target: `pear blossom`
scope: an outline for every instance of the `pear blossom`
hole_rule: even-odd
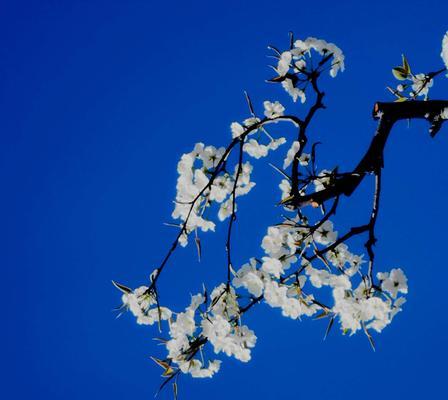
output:
[[[313,234],[313,238],[316,242],[321,244],[326,245],[333,243],[337,238],[337,233],[334,229],[333,223],[329,220],[327,220],[317,228],[317,229]]]
[[[388,273],[378,273],[377,276],[381,283],[381,289],[385,291],[391,295],[395,299],[399,293],[408,293],[407,279],[403,271],[399,268],[397,269],[393,269]]]
[[[414,97],[421,96],[426,100],[428,96],[429,90],[433,85],[433,79],[431,79],[426,75],[421,73],[411,77],[412,81],[412,94]]]
[[[221,362],[220,360],[216,360],[210,361],[207,368],[203,368],[201,360],[193,359],[180,364],[180,370],[184,373],[189,373],[192,377],[197,378],[209,378],[219,371]]]
[[[280,278],[280,275],[284,272],[283,270],[283,266],[280,260],[270,257],[263,257],[262,260],[263,260],[262,269],[265,272],[271,274],[277,278]]]
[[[171,318],[172,313],[167,307],[157,307],[155,299],[148,291],[148,287],[144,286],[140,286],[133,291],[123,293],[122,298],[123,306],[130,311],[137,319],[137,323],[140,325],[152,325],[160,320],[167,320]]]
[[[243,362],[248,362],[251,358],[251,353],[250,349],[254,347],[257,339],[253,331],[246,326],[239,326],[231,323],[220,315],[214,315],[202,321],[202,335],[207,338],[212,345],[216,354],[223,352],[228,356],[233,356],[237,359]]]
[[[446,33],[445,34],[443,38],[442,45],[442,47],[441,56],[446,68],[448,69],[448,32]],[[447,75],[448,77],[448,72]]]
[[[294,86],[293,82],[290,78],[286,78],[281,82],[282,86],[285,90],[292,98],[295,103],[299,97],[300,99],[302,104],[305,103],[306,99],[306,95],[304,91]]]
[[[284,51],[281,55],[278,62],[278,66],[277,66],[276,70],[280,77],[281,76],[285,76],[288,72],[289,71],[292,58],[292,54],[288,51]]]
[[[318,175],[318,176],[313,182],[315,186],[315,191],[318,192],[323,190],[329,185],[331,178],[331,171],[326,170],[322,170]]]
[[[269,144],[267,145],[260,144],[257,140],[251,139],[244,144],[243,149],[246,153],[253,157],[257,159],[264,157],[268,155],[269,150],[277,150],[279,146],[286,142],[286,138],[278,138],[280,139],[271,140]]]
[[[447,107],[445,108],[444,108],[440,116],[442,119],[447,120],[448,118],[448,107]]]
[[[230,125],[232,136],[232,138],[236,138],[242,135],[245,131],[244,127],[239,123],[237,122],[232,122],[231,127]]]
[[[294,44],[295,49],[291,50],[291,53],[294,55],[300,56],[307,52],[309,53],[312,49],[322,55],[332,54],[333,60],[331,66],[330,73],[331,77],[335,78],[339,71],[343,72],[345,68],[345,58],[340,48],[338,48],[335,44],[324,41],[326,40],[317,39],[313,37],[310,37],[305,40],[297,40]]]
[[[180,232],[163,262],[150,276],[151,286],[140,286],[133,290],[117,284],[122,293],[122,309],[130,311],[140,325],[153,325],[157,322],[168,321],[161,340],[166,355],[164,359],[152,358],[165,369],[163,376],[169,380],[181,373],[197,378],[210,378],[220,370],[221,360],[210,358],[211,353],[229,356],[243,362],[250,361],[257,336],[244,322],[246,312],[259,303],[278,309],[283,316],[296,320],[319,313],[319,317],[329,317],[331,325],[338,322],[343,333],[353,334],[364,331],[370,338],[371,331],[380,332],[387,327],[401,310],[406,299],[398,295],[408,293],[407,279],[402,269],[396,268],[372,275],[373,258],[369,250],[369,266],[365,267],[364,254],[357,254],[359,243],[352,247],[350,239],[357,230],[351,230],[338,240],[338,233],[331,219],[336,213],[336,209],[314,208],[309,213],[305,207],[297,209],[288,201],[283,201],[282,221],[269,227],[261,241],[261,254],[252,257],[238,269],[234,270],[230,249],[237,242],[231,233],[239,198],[250,193],[256,184],[252,179],[254,166],[247,160],[248,156],[257,159],[269,156],[287,141],[285,137],[273,138],[264,128],[265,124],[275,123],[277,119],[287,120],[299,128],[303,127],[298,118],[282,118],[286,109],[277,101],[263,101],[265,119],[258,118],[247,96],[251,116],[241,122],[232,122],[230,128],[233,138],[227,148],[197,143],[191,152],[182,155],[177,165],[176,193],[172,217],[179,221]],[[215,286],[210,292],[204,287],[202,293],[191,296],[190,304],[177,313],[160,305],[159,290],[157,279],[177,245],[186,246],[190,235],[195,234],[200,254],[201,247],[198,235],[216,229],[217,220],[223,221],[232,216],[227,228],[227,240],[228,260],[225,264],[227,280]],[[293,48],[278,54],[276,70],[280,78],[271,80],[280,83],[294,101],[306,102],[305,90],[324,69],[329,69],[332,78],[344,69],[344,55],[337,45],[312,37],[302,40],[295,40]],[[311,155],[302,151],[307,149],[305,140],[301,143],[290,138],[289,146],[279,158],[283,163],[283,170],[274,167],[282,175],[279,186],[282,201],[291,197],[293,181],[300,196],[309,194],[313,186],[316,193],[332,185],[335,172],[327,170],[316,172],[313,154],[312,167],[300,168],[298,183],[284,171],[290,167],[297,154],[299,166],[306,167],[311,163]],[[407,100],[403,93],[411,87],[414,98],[422,95],[426,100],[432,83],[431,75],[408,73],[408,81],[397,88],[399,100]],[[441,56],[448,68],[448,31],[443,40]],[[448,107],[434,117],[436,122],[448,118]],[[238,163],[233,162],[237,150],[241,150]],[[321,60],[309,60],[318,53]]]
[[[238,270],[233,279],[232,283],[235,288],[243,287],[247,289],[249,293],[255,296],[255,297],[259,297],[263,293],[264,285],[262,277],[262,273],[256,269],[256,262],[255,258],[251,258],[249,263],[245,264]]]
[[[281,196],[281,200],[284,200],[290,196],[291,190],[292,189],[291,186],[290,181],[286,179],[282,179],[281,184],[280,182],[279,187],[282,193]]]
[[[294,238],[289,232],[285,231],[278,227],[269,227],[267,235],[263,238],[262,243],[262,247],[266,253],[272,257],[276,258],[280,258],[281,256],[294,254],[296,247],[295,243]]]
[[[300,149],[300,142],[298,141],[294,141],[291,146],[287,153],[287,155],[285,159],[284,158],[283,169],[286,169],[292,163],[295,156]]]
[[[272,102],[268,101],[264,101],[263,106],[264,104],[264,110],[265,108],[264,114],[267,118],[272,119],[277,118],[284,115],[285,108],[278,101]]]

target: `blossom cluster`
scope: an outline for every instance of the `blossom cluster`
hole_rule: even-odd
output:
[[[299,138],[282,147],[288,140],[284,137],[275,138],[266,130],[267,125],[287,120],[301,129],[300,120],[285,114],[285,108],[279,101],[263,101],[263,116],[256,116],[249,99],[250,117],[230,125],[232,139],[228,148],[209,146],[199,142],[190,153],[183,154],[177,166],[178,175],[174,210],[171,217],[181,221],[179,235],[174,244],[187,245],[189,233],[215,231],[216,220],[223,221],[229,218],[228,242],[237,208],[236,199],[249,193],[256,185],[252,180],[253,165],[244,158],[261,159],[284,147],[283,168],[276,168],[283,175],[279,185],[281,202],[287,212],[278,224],[269,226],[261,242],[262,255],[251,257],[236,271],[229,260],[227,267],[228,279],[214,288],[209,295],[206,290],[191,297],[190,304],[180,313],[160,305],[155,284],[167,259],[151,276],[151,286],[140,286],[133,290],[119,284],[114,284],[122,293],[122,308],[130,311],[140,325],[151,325],[157,323],[165,336],[160,339],[166,350],[166,357],[153,360],[164,369],[163,376],[170,379],[182,373],[198,378],[210,378],[220,370],[221,360],[216,357],[223,354],[244,362],[250,361],[257,339],[255,332],[243,323],[244,314],[256,304],[263,303],[280,311],[283,316],[296,320],[304,317],[325,318],[329,320],[327,333],[336,320],[342,332],[352,335],[360,331],[364,332],[371,341],[370,331],[380,332],[389,325],[403,306],[408,289],[407,279],[400,267],[374,274],[372,270],[373,257],[366,261],[364,255],[350,247],[346,235],[339,235],[331,219],[335,213],[321,208],[321,214],[314,209],[308,214],[302,210],[298,212],[287,205],[295,181],[299,195],[319,192],[331,186],[337,176],[337,170],[317,170],[315,164],[315,146],[307,153]],[[295,41],[289,50],[278,53],[277,77],[271,81],[280,82],[295,103],[299,97],[303,103],[306,99],[305,87],[312,77],[318,75],[327,67],[332,78],[344,69],[344,55],[338,47],[323,40],[309,38]],[[433,76],[429,74],[413,74],[405,56],[402,66],[394,68],[394,75],[403,82],[393,92],[400,101],[421,96],[427,99]],[[441,55],[448,69],[448,33],[444,37]],[[237,165],[230,164],[231,152],[240,147]],[[438,118],[448,119],[448,109],[444,109]],[[321,57],[315,62],[309,62],[317,53]],[[299,178],[292,180],[293,168]]]
[[[433,86],[434,81],[434,77],[443,72],[448,70],[448,31],[442,41],[442,50],[440,54],[446,68],[435,72],[414,74],[411,70],[411,68],[407,59],[403,54],[402,59],[402,66],[393,67],[392,72],[395,78],[400,81],[400,82],[395,89],[388,87],[389,91],[396,96],[396,101],[398,102],[410,100],[414,100],[420,97],[424,100],[428,100],[430,88]]]
[[[235,190],[235,197],[246,195],[256,184],[251,181],[252,165],[248,162],[244,163],[239,174],[237,165],[231,173],[223,168],[225,149],[212,146],[206,146],[202,143],[197,143],[192,152],[182,155],[177,168],[179,176],[177,180],[175,206],[172,216],[175,219],[180,219],[184,225],[182,234],[180,238],[180,245],[185,246],[188,242],[188,234],[199,229],[204,232],[215,230],[215,223],[205,215],[207,210],[215,203],[219,205],[218,219],[223,222],[231,213],[233,200],[231,193]]]
[[[299,85],[308,81],[300,77],[300,75],[306,75],[310,72],[307,68],[307,64],[312,56],[312,50],[325,58],[328,57],[333,59],[329,70],[331,77],[335,77],[339,71],[343,72],[345,68],[345,58],[342,51],[335,44],[327,42],[323,40],[310,37],[304,40],[296,40],[292,49],[282,52],[278,58],[278,63],[275,69],[278,75],[281,79],[282,86],[295,102],[300,98],[302,103],[306,102],[305,85]]]

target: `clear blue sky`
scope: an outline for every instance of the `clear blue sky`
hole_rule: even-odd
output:
[[[255,103],[282,97],[279,89],[263,83],[269,76],[266,44],[287,45],[287,32],[292,29],[298,37],[315,36],[337,43],[346,53],[346,72],[335,80],[326,79],[328,109],[313,126],[313,135],[324,142],[320,155],[343,169],[353,166],[369,142],[375,126],[369,115],[374,101],[391,99],[383,87],[394,82],[389,71],[404,51],[415,70],[438,69],[441,38],[448,27],[447,1],[323,1],[319,2],[229,1],[222,2],[88,1],[3,1],[0,6],[0,180],[2,185],[0,255],[2,273],[1,382],[2,399],[150,399],[160,382],[160,370],[148,358],[162,352],[151,339],[155,330],[137,325],[129,315],[117,320],[111,310],[119,304],[119,295],[110,283],[111,278],[134,287],[145,280],[173,238],[174,232],[161,224],[169,220],[174,194],[177,158],[197,141],[224,146],[229,138],[229,123],[247,116],[242,90],[249,90]],[[183,399],[345,399],[349,398],[388,399],[444,398],[446,388],[448,277],[446,254],[448,177],[447,173],[448,127],[444,127],[435,140],[430,139],[422,122],[397,125],[387,148],[383,203],[379,223],[378,263],[386,269],[402,267],[408,275],[410,291],[404,312],[380,335],[376,335],[377,353],[372,352],[364,336],[344,337],[335,329],[323,343],[324,321],[292,321],[266,306],[259,306],[246,320],[260,338],[249,365],[225,358],[221,372],[212,380],[181,379],[179,392]],[[182,250],[173,260],[161,284],[162,299],[176,310],[188,303],[190,291],[200,290],[202,280],[212,284],[224,279],[225,264],[221,228],[216,235],[204,235],[204,261],[198,265],[192,249]],[[270,187],[261,184],[276,176],[260,162],[256,195],[265,196],[256,210],[243,198],[236,239],[241,241],[236,257],[241,263],[255,253],[266,225],[275,221],[271,206],[277,198]],[[342,228],[368,212],[367,187],[353,199],[343,203],[346,213],[338,217]],[[448,79],[437,82],[432,96],[448,99]],[[172,398],[169,390],[161,398]]]

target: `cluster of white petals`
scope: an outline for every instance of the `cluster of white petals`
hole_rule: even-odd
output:
[[[177,180],[175,206],[172,216],[175,219],[180,219],[185,225],[180,241],[181,246],[185,246],[188,242],[188,233],[198,229],[204,232],[215,230],[215,223],[205,216],[206,211],[215,203],[219,205],[218,217],[221,222],[231,214],[233,204],[232,191],[235,190],[235,198],[247,194],[256,184],[251,181],[252,165],[247,161],[242,166],[240,175],[236,166],[233,173],[223,172],[215,175],[215,172],[223,158],[225,152],[225,148],[217,148],[197,143],[192,152],[184,154],[179,161],[177,170],[179,175]],[[210,182],[212,175],[214,179]]]
[[[403,295],[408,293],[407,279],[400,267],[376,274],[372,273],[373,257],[366,242],[370,263],[366,262],[357,248],[348,245],[351,233],[339,235],[332,221],[336,208],[330,212],[324,208],[328,203],[321,204],[313,200],[310,214],[301,209],[292,216],[282,214],[282,222],[268,227],[260,243],[261,253],[235,270],[228,255],[227,282],[217,285],[209,294],[205,288],[203,292],[192,296],[190,304],[180,313],[159,305],[155,282],[162,268],[157,269],[151,277],[152,287],[142,286],[132,290],[120,285],[116,285],[122,292],[123,307],[135,316],[138,324],[151,325],[165,320],[168,327],[161,341],[166,349],[166,359],[153,359],[164,368],[163,376],[170,378],[181,372],[196,378],[209,378],[219,371],[222,360],[215,359],[216,355],[227,355],[243,362],[250,361],[257,336],[242,320],[247,310],[257,303],[263,303],[278,310],[283,316],[296,320],[304,317],[325,318],[329,320],[327,332],[337,321],[343,333],[354,334],[362,330],[371,340],[370,331],[380,332],[390,324],[405,302]],[[178,177],[173,218],[180,220],[181,233],[173,247],[187,245],[189,233],[214,231],[217,221],[229,220],[227,250],[230,246],[231,229],[237,213],[236,198],[248,194],[256,184],[252,180],[253,165],[246,158],[262,159],[279,150],[282,168],[273,166],[282,174],[280,184],[281,204],[289,213],[293,208],[292,197],[320,192],[332,186],[339,177],[337,170],[317,169],[314,144],[310,155],[304,152],[306,142],[299,131],[299,140],[288,140],[284,137],[273,138],[264,126],[286,120],[301,128],[301,121],[285,114],[285,108],[279,101],[263,101],[263,116],[257,117],[249,99],[250,117],[230,125],[232,140],[228,148],[208,146],[198,142],[190,153],[183,154],[177,166]],[[295,101],[305,101],[305,92],[296,82],[307,82],[307,67],[326,65],[332,77],[344,70],[344,55],[336,45],[311,37],[304,40],[296,40],[291,49],[277,54],[277,80]],[[403,56],[403,67],[397,67],[394,76],[403,81],[393,93],[402,101],[421,96],[427,99],[433,75],[412,74],[406,60]],[[448,69],[448,31],[444,38],[441,55]],[[309,62],[312,55],[320,54],[322,64]],[[239,147],[239,162],[232,165],[231,157]],[[447,107],[436,118],[448,119]],[[296,181],[288,170],[297,165]],[[296,182],[295,192],[291,194],[292,182]],[[402,95],[406,90],[410,90],[409,98]]]
[[[312,55],[311,49],[318,53],[323,59],[327,57],[331,60],[331,65],[329,69],[331,77],[335,77],[339,71],[344,71],[345,67],[345,58],[340,48],[333,44],[320,39],[310,37],[304,40],[295,40],[293,48],[278,55],[278,62],[275,70],[281,79],[282,86],[295,102],[300,99],[303,104],[306,100],[305,87],[299,87],[297,77],[301,74],[307,75],[307,65]]]
[[[447,70],[448,70],[448,33],[447,31],[443,38],[442,43],[442,47],[441,56]],[[448,77],[448,73],[447,71],[447,75]]]
[[[303,41],[301,40],[296,40],[294,44],[295,48],[291,52],[295,56],[303,55],[310,52],[312,50],[314,50],[323,56],[332,55],[333,60],[331,65],[330,72],[331,77],[335,77],[339,71],[343,72],[345,68],[345,64],[344,62],[345,58],[343,53],[339,47],[332,43],[327,42],[321,39],[317,39],[313,37],[310,37]]]

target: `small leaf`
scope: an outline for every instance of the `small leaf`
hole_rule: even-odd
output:
[[[319,314],[315,317],[314,316],[314,320],[322,319],[328,317],[329,315],[327,311],[325,310]]]
[[[373,338],[368,330],[364,324],[363,322],[362,325],[364,332],[366,335],[373,350],[374,351],[376,351],[375,346],[375,344]]]
[[[159,359],[152,356],[150,358],[158,365],[164,369],[166,370],[166,369],[170,368],[170,365],[165,361]]]
[[[127,294],[132,293],[132,290],[129,288],[112,280],[112,284],[119,290],[122,292]]]
[[[294,199],[294,195],[290,195],[292,196],[289,196],[280,201],[279,204],[280,205],[287,203],[293,199]]]
[[[199,263],[201,261],[202,251],[200,238],[197,235],[195,238],[196,247],[197,247],[198,259]]]
[[[334,318],[335,320],[334,315],[330,320],[325,333],[324,339],[325,341],[327,337],[330,332],[332,327],[334,323]]]
[[[407,100],[407,98],[405,97],[399,97],[393,102],[403,102]]]
[[[177,382],[174,382],[173,385],[173,389],[174,399],[177,400],[178,398],[178,387]]]
[[[404,71],[409,75],[411,72],[410,66],[407,60],[407,59],[403,53],[402,58],[402,62]]]
[[[404,69],[401,67],[396,67],[392,69],[392,73],[396,79],[400,80],[404,80],[407,79],[408,75],[408,74],[405,69]]]

